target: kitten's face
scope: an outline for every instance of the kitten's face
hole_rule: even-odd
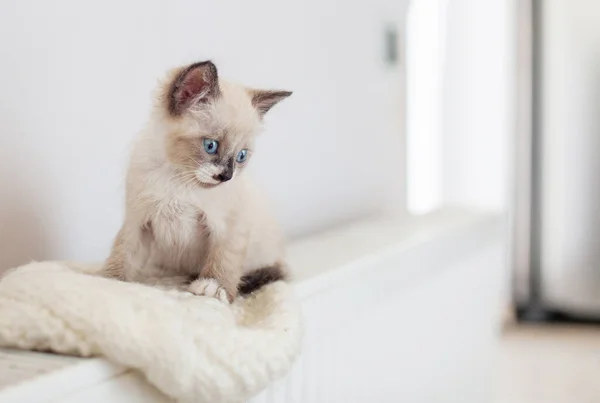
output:
[[[169,160],[178,170],[178,178],[185,183],[210,188],[232,180],[243,171],[253,153],[254,138],[260,131],[263,116],[273,105],[292,94],[285,91],[266,91],[254,90],[219,80],[216,68],[211,62],[201,62],[178,70],[168,84],[162,105],[167,110],[169,125],[169,133],[166,139],[166,149]]]

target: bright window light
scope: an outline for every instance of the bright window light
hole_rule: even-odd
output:
[[[443,199],[443,174],[442,169],[443,157],[442,117],[444,56],[444,40],[447,0],[414,0],[408,10],[406,46],[407,99],[407,209],[414,214],[424,214],[440,207]]]

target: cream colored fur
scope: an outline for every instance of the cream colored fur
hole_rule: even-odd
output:
[[[94,273],[97,269],[93,265],[53,262],[35,262],[10,271],[0,279],[0,347],[28,349],[83,356],[104,356],[113,362],[142,373],[146,379],[176,403],[218,403],[245,402],[262,389],[289,370],[300,350],[302,338],[300,307],[290,286],[280,281],[265,287],[248,298],[239,298],[231,305],[224,306],[211,298],[199,297],[181,291],[177,281],[167,279],[154,287],[111,280],[81,273]],[[2,403],[21,402],[59,401],[53,396],[43,400],[40,394],[33,400],[11,399],[11,388],[5,388],[3,383],[0,392]],[[40,386],[48,381],[60,389],[72,378],[61,370],[62,375],[53,372],[48,379],[40,378]],[[10,359],[6,363],[10,371],[1,373],[0,380],[10,382],[11,376]],[[113,402],[104,394],[100,393],[94,401]],[[146,402],[139,395],[131,401]],[[88,401],[70,397],[68,401]]]
[[[126,179],[126,208],[125,219],[105,268],[106,275],[128,281],[151,283],[162,277],[177,275],[188,277],[200,274],[202,278],[191,284],[190,291],[230,301],[235,297],[240,276],[251,270],[280,263],[283,258],[283,242],[279,227],[260,191],[242,167],[236,167],[233,179],[219,184],[214,178],[220,171],[219,167],[202,161],[203,155],[198,160],[185,153],[203,137],[226,137],[230,148],[240,144],[251,148],[255,136],[261,131],[262,117],[253,102],[253,90],[231,83],[218,80],[219,96],[214,101],[203,103],[195,99],[182,116],[171,116],[166,105],[169,89],[180,70],[174,71],[159,88],[156,104],[146,126],[139,135],[133,147]]]

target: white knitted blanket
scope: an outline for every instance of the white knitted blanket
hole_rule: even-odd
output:
[[[213,298],[195,296],[169,287],[159,288],[102,278],[83,273],[95,268],[72,264],[52,262],[40,262],[27,265],[11,271],[0,279],[0,347],[40,350],[83,356],[103,356],[116,363],[141,371],[149,381],[165,394],[180,402],[243,402],[288,371],[300,349],[301,339],[300,305],[294,300],[290,286],[280,282],[268,285],[252,296],[227,305]]]

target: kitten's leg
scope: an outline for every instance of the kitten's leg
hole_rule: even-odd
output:
[[[212,236],[209,240],[210,246],[206,262],[201,271],[199,278],[192,282],[189,287],[189,291],[197,295],[204,295],[214,297],[224,302],[232,302],[237,295],[243,261],[246,253],[247,237],[246,233],[239,230],[229,232],[222,237]]]
[[[124,281],[130,280],[133,275],[138,271],[144,269],[150,256],[150,226],[145,226],[132,230],[123,226],[117,235],[112,248],[111,253],[104,266],[101,273],[104,277],[112,278]]]
[[[107,259],[101,272],[101,275],[105,277],[121,280],[125,280],[125,271],[127,248],[124,237],[124,228],[121,228],[114,241],[109,258]]]
[[[226,291],[225,287],[220,284],[215,278],[207,278],[199,277],[191,283],[186,290],[196,295],[212,297],[217,299],[225,303],[229,303],[233,302],[233,297]]]

